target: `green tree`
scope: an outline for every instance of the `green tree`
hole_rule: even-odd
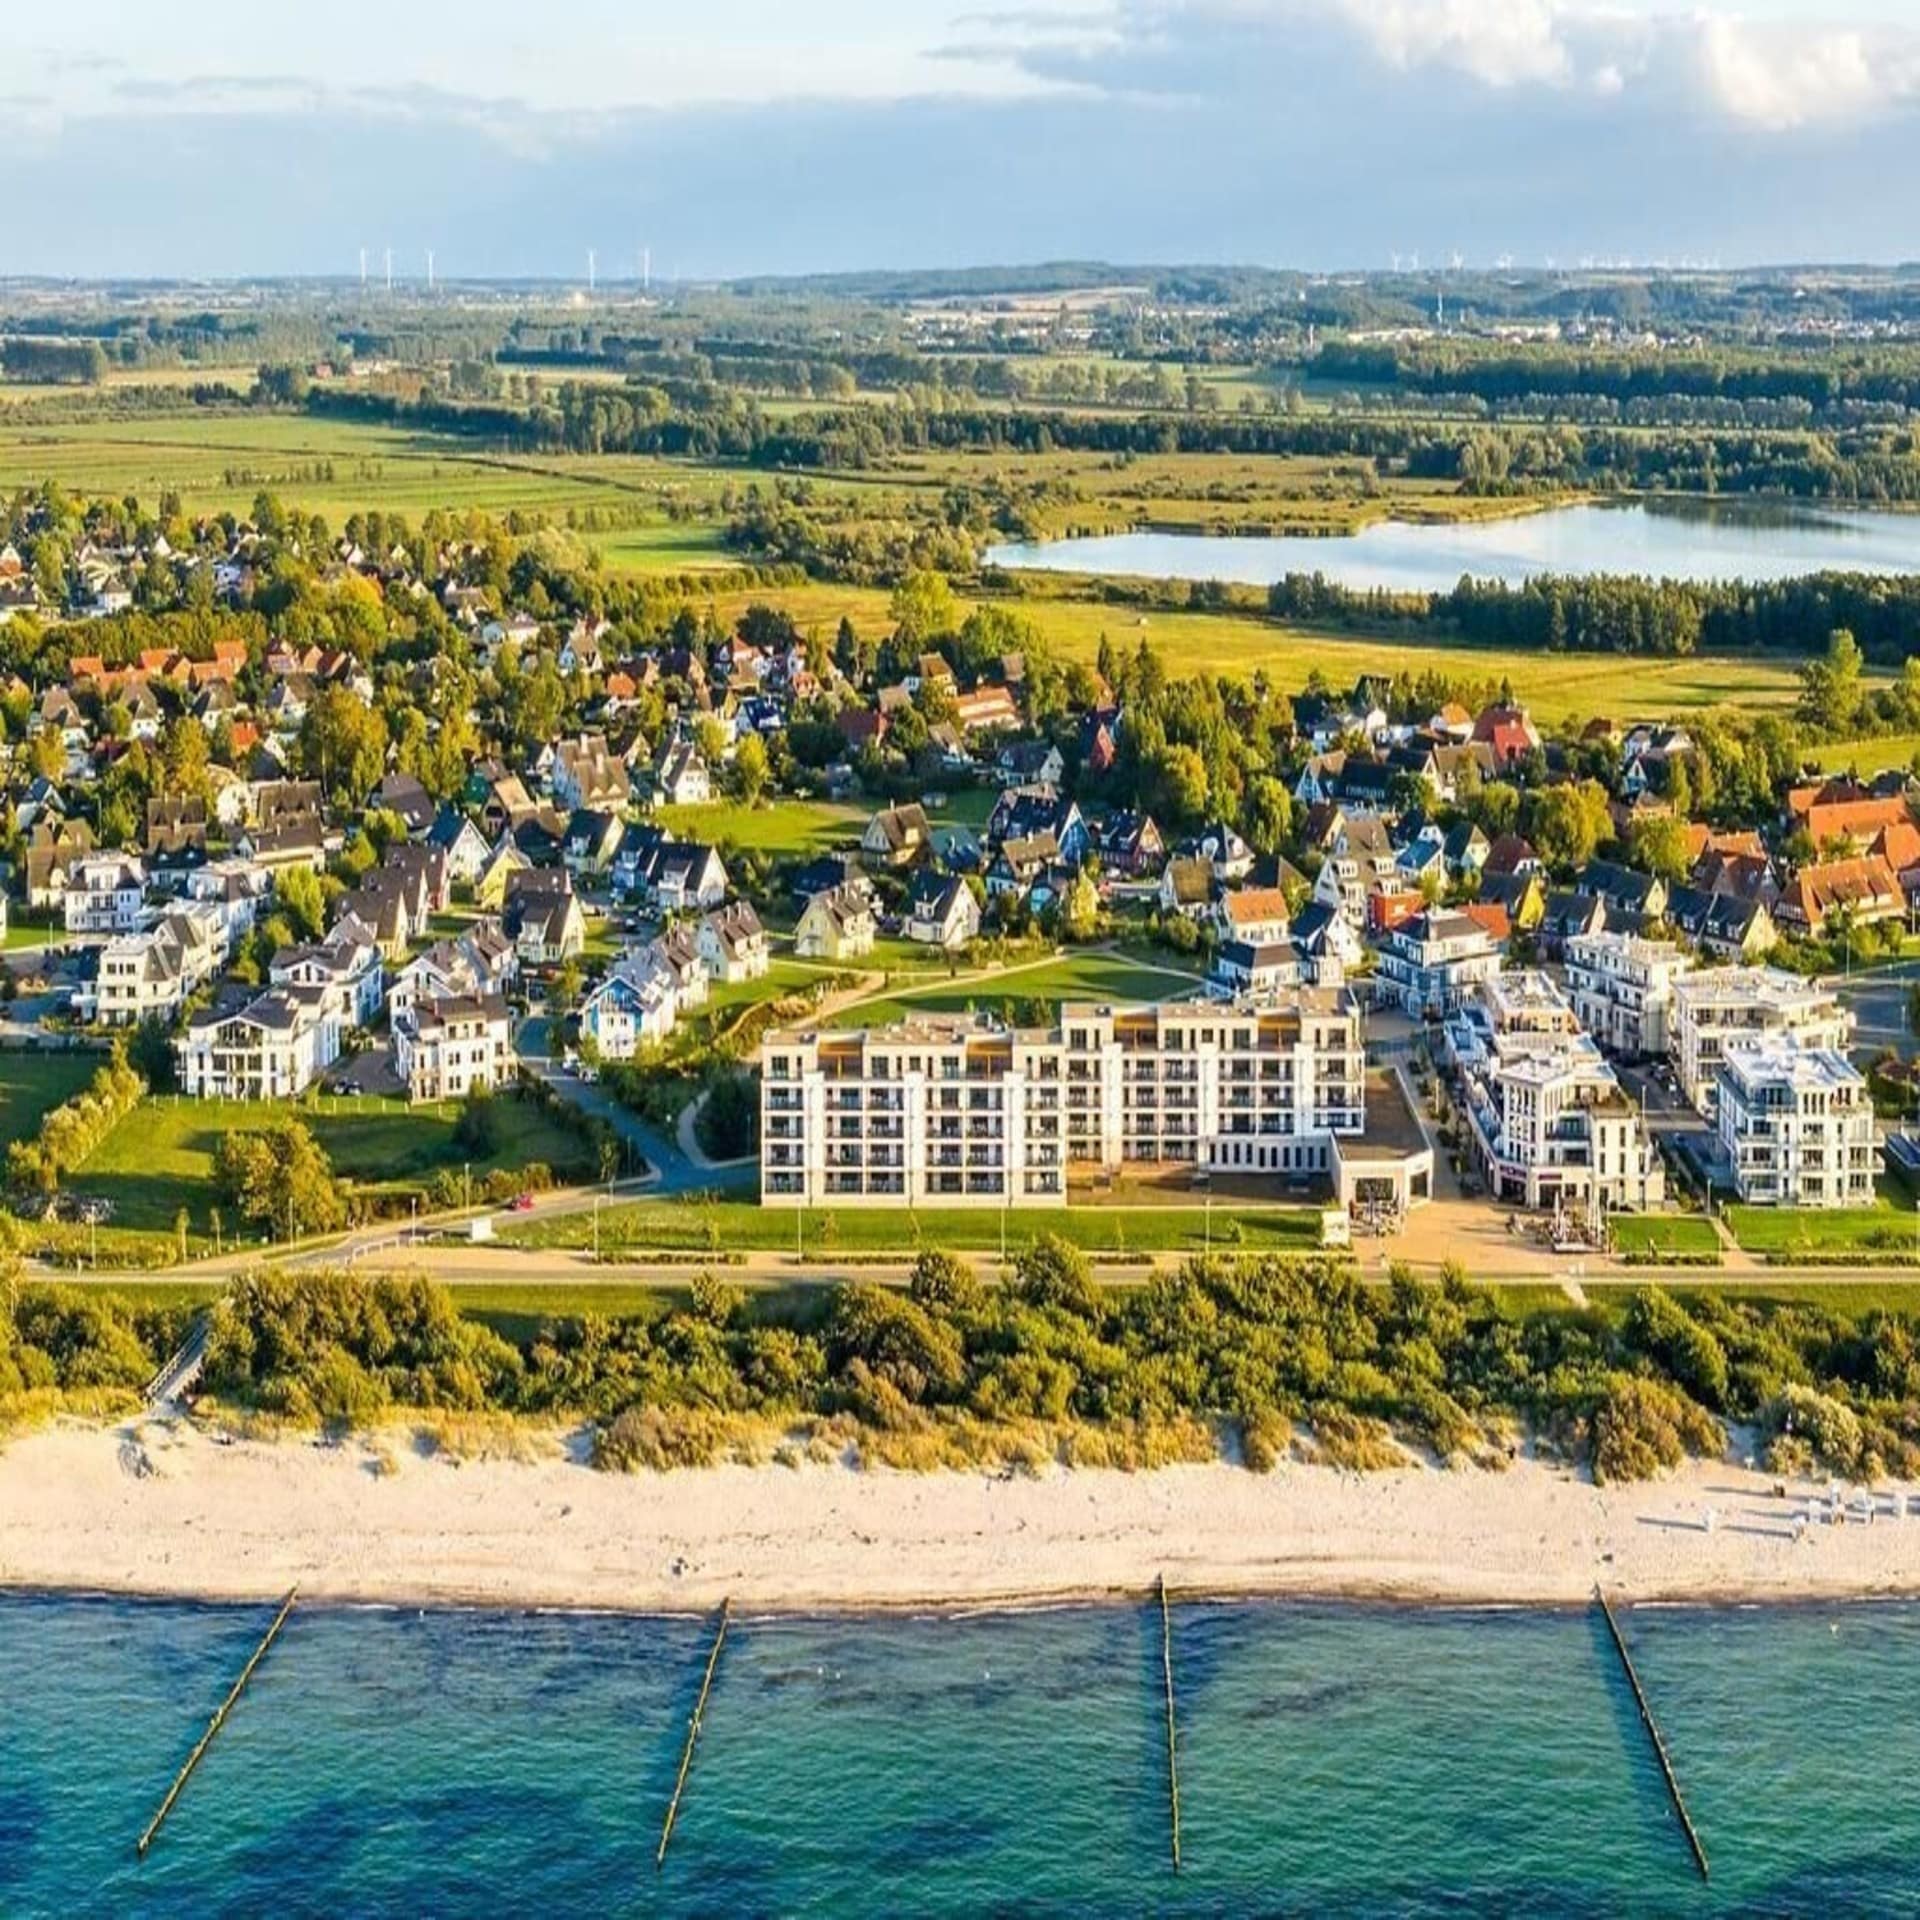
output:
[[[260,1132],[230,1132],[222,1137],[215,1159],[215,1177],[221,1195],[246,1220],[289,1238],[337,1229],[346,1219],[345,1198],[326,1154],[304,1122],[292,1118],[276,1121]]]
[[[961,619],[959,604],[944,574],[918,569],[906,575],[895,590],[890,605],[897,646],[915,652],[957,632]]]
[[[1808,660],[1800,670],[1801,690],[1798,711],[1803,724],[1828,735],[1844,734],[1855,726],[1862,697],[1863,656],[1852,632],[1843,628],[1832,631],[1825,656]]]

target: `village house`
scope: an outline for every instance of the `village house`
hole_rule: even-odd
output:
[[[108,853],[86,855],[69,869],[61,903],[66,931],[73,935],[136,933],[146,925],[148,917],[146,905],[147,876],[143,862],[132,856]]]
[[[726,984],[735,984],[764,977],[771,967],[771,954],[767,934],[751,904],[741,900],[708,913],[701,920],[695,937],[699,956],[712,980]]]
[[[964,877],[923,872],[915,876],[909,888],[902,928],[904,937],[914,943],[956,952],[979,936],[981,924],[980,906]]]
[[[907,867],[924,858],[930,850],[931,835],[926,811],[917,802],[883,809],[874,814],[863,832],[860,844],[862,852],[881,865],[892,867]]]
[[[798,957],[840,961],[862,957],[872,951],[878,933],[871,893],[864,885],[852,884],[811,897],[801,913],[794,932],[794,950]]]
[[[253,1102],[297,1098],[340,1056],[340,1024],[322,989],[297,986],[272,987],[238,1009],[211,1009],[193,1016],[174,1047],[181,1090],[188,1098]]]
[[[511,1017],[505,1000],[485,994],[432,1000],[414,1006],[407,1017],[394,1023],[395,1069],[412,1103],[456,1101],[477,1090],[489,1090],[506,1084],[512,1072]]]

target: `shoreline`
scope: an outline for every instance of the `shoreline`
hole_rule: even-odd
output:
[[[1031,1475],[816,1465],[725,1466],[623,1475],[595,1472],[551,1434],[537,1460],[453,1459],[399,1429],[334,1444],[299,1438],[221,1441],[186,1423],[146,1417],[116,1427],[57,1422],[0,1448],[0,1591],[253,1604],[300,1587],[303,1605],[690,1616],[731,1600],[738,1615],[939,1615],[1145,1604],[1161,1575],[1183,1604],[1277,1601],[1468,1610],[1586,1608],[1599,1585],[1622,1604],[1706,1606],[1920,1600],[1920,1487],[1883,1485],[1874,1523],[1802,1524],[1813,1487],[1777,1496],[1775,1476],[1719,1461],[1697,1461],[1658,1481],[1600,1488],[1562,1465],[1525,1457],[1502,1472],[1413,1465],[1368,1475],[1288,1461],[1264,1476],[1225,1462],[1138,1471],[1053,1468]],[[1915,1511],[1897,1520],[1884,1496],[1894,1491]]]

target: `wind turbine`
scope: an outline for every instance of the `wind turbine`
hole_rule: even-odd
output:
[[[595,250],[589,248],[587,256],[589,287],[590,297],[597,291],[597,256]]]

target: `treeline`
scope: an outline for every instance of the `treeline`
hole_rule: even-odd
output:
[[[1670,657],[1698,652],[1806,654],[1821,649],[1835,630],[1850,630],[1868,659],[1897,665],[1920,650],[1920,577],[1825,574],[1781,582],[1716,584],[1618,576],[1573,577],[1539,576],[1518,586],[1464,579],[1444,594],[1412,594],[1348,589],[1317,575],[1289,575],[1268,590],[1267,609],[1281,618],[1378,627],[1383,624],[1440,628],[1446,637],[1493,647],[1534,651],[1603,652]]]
[[[1878,1310],[1855,1316],[1812,1305],[1638,1293],[1625,1306],[1516,1308],[1455,1274],[1432,1286],[1401,1272],[1377,1285],[1325,1260],[1198,1259],[1126,1290],[1096,1287],[1083,1255],[1045,1235],[1021,1254],[1005,1287],[986,1287],[954,1255],[923,1254],[905,1291],[858,1283],[757,1300],[703,1276],[687,1304],[654,1317],[556,1317],[517,1342],[460,1315],[446,1290],[427,1278],[264,1273],[241,1280],[215,1310],[204,1380],[212,1393],[297,1420],[362,1423],[405,1409],[487,1410],[592,1423],[602,1466],[694,1463],[719,1456],[748,1421],[849,1420],[877,1455],[933,1462],[958,1457],[944,1442],[1027,1457],[1038,1442],[1063,1458],[1156,1457],[1223,1444],[1257,1469],[1296,1449],[1359,1468],[1407,1463],[1406,1445],[1454,1462],[1501,1463],[1525,1429],[1587,1461],[1600,1479],[1638,1478],[1724,1444],[1723,1422],[1752,1423],[1771,1465],[1868,1476],[1920,1467],[1920,1321]]]
[[[9,382],[96,385],[104,379],[110,363],[99,341],[35,338],[12,336],[0,343],[0,371]]]
[[[1866,428],[1842,433],[1591,429],[1570,425],[1524,429],[1374,416],[1184,412],[1093,413],[902,402],[829,408],[787,417],[768,416],[750,396],[727,389],[672,390],[659,384],[568,383],[529,408],[315,388],[304,403],[312,413],[471,436],[521,450],[690,456],[774,469],[863,470],[915,453],[953,450],[1031,456],[1059,449],[1126,457],[1181,454],[1369,460],[1379,472],[1458,483],[1467,491],[1495,495],[1575,489],[1688,492],[1880,503],[1920,500],[1920,459],[1910,432]]]
[[[1822,411],[1851,401],[1911,409],[1920,403],[1920,352],[1895,347],[1850,354],[1825,344],[1817,351],[1742,352],[1734,349],[1638,351],[1580,349],[1539,342],[1505,348],[1466,341],[1379,342],[1332,340],[1322,345],[1309,365],[1316,377],[1400,388],[1424,394],[1460,393],[1495,402],[1521,396],[1598,396],[1621,402],[1678,397],[1746,402],[1796,400]]]
[[[54,1193],[64,1178],[85,1161],[148,1092],[145,1080],[128,1062],[124,1052],[117,1048],[85,1089],[46,1113],[35,1136],[13,1140],[6,1146],[6,1181],[14,1191]]]

